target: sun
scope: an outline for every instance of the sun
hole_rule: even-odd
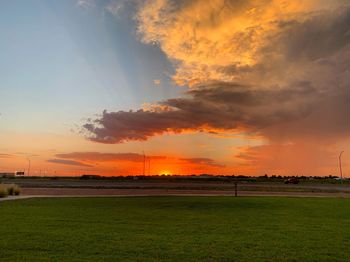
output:
[[[163,175],[168,176],[172,174],[171,172],[167,170],[164,170],[160,172],[159,175]]]

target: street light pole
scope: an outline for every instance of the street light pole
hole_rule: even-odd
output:
[[[30,176],[30,170],[31,162],[29,158],[27,158],[28,162],[28,176]]]
[[[143,150],[143,176],[145,176],[145,172],[146,170],[145,171],[146,167],[146,156]]]
[[[342,154],[345,152],[343,151],[342,150],[339,156],[339,163],[340,173],[341,183],[343,179],[342,168],[342,164],[341,160]]]
[[[149,157],[148,161],[149,159],[148,163],[149,162],[148,170],[148,174],[150,177],[151,169],[151,158]]]

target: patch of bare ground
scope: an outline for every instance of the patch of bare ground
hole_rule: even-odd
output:
[[[225,196],[230,195],[234,196],[234,191],[220,190],[194,190],[154,189],[97,189],[75,188],[23,188],[22,192],[23,196],[93,196],[147,196],[170,195],[200,195],[207,196],[211,195],[216,196]],[[280,192],[258,191],[239,191],[238,196],[284,196],[307,197],[350,197],[350,193],[338,192],[334,193],[324,192]]]

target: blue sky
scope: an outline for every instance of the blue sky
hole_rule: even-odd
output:
[[[0,2],[0,69],[1,73],[0,94],[0,109],[2,116],[2,129],[53,132],[59,130],[66,133],[67,126],[73,127],[79,121],[103,110],[117,110],[136,109],[144,102],[153,102],[178,95],[181,90],[173,88],[170,78],[173,68],[157,46],[141,44],[135,36],[133,21],[130,17],[115,17],[108,12],[97,9],[90,10],[79,7],[75,1],[68,0],[58,1],[22,1],[12,0]],[[162,81],[158,87],[154,83],[155,78]]]

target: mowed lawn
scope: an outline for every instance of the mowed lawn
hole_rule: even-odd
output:
[[[265,197],[127,197],[125,198],[57,198],[31,199],[0,202],[0,261],[234,261],[350,261],[350,199]]]

